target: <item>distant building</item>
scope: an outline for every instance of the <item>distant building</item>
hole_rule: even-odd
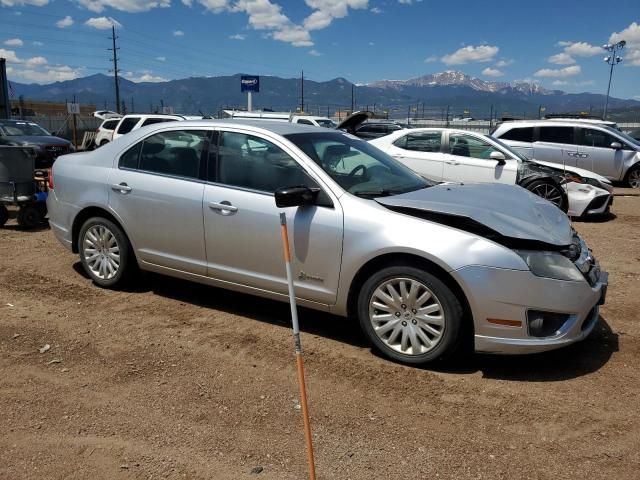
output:
[[[28,100],[24,99],[22,102],[17,99],[11,99],[11,115],[15,117],[25,116],[30,117],[41,116],[45,117],[52,116],[67,116],[67,107],[65,102],[52,102],[32,100]],[[84,116],[89,116],[96,110],[96,106],[92,104],[80,104],[80,114]]]

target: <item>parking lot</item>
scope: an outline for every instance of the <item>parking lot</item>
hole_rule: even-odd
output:
[[[49,230],[19,231],[13,219],[0,233],[0,441],[0,478],[79,479],[91,478],[300,479],[307,474],[287,305],[150,274],[128,292],[97,289],[84,274],[77,257],[62,248]],[[599,326],[585,342],[543,355],[515,357],[473,356],[442,368],[420,369],[398,365],[372,354],[356,323],[305,309],[301,314],[318,479],[432,478],[539,479],[586,478],[637,478],[640,467],[640,236],[640,196],[634,191],[618,188],[610,219],[574,223],[610,276],[610,288]]]

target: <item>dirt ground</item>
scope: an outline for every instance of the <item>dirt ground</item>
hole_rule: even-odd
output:
[[[66,251],[47,229],[23,233],[11,221],[0,234],[0,479],[299,479],[308,478],[287,305],[153,275],[147,276],[130,292],[97,289],[83,274],[77,257]],[[511,357],[475,355],[447,368],[417,369],[394,364],[372,353],[354,322],[306,310],[300,311],[318,479],[579,479],[639,479],[640,471],[640,197],[620,188],[609,221],[575,222],[610,276],[609,295],[598,326],[586,341],[563,350],[535,356]],[[46,353],[38,353],[45,344],[51,345]]]

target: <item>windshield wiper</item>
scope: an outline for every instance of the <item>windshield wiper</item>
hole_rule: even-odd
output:
[[[395,190],[383,189],[378,190],[365,191],[367,190],[353,192],[354,195],[361,197],[372,197],[370,198],[378,197],[382,197],[391,196],[396,194],[403,193],[402,192]]]

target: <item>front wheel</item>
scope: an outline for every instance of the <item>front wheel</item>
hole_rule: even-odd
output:
[[[360,291],[358,299],[358,314],[361,327],[377,350],[389,358],[403,363],[417,365],[424,364],[449,355],[455,351],[459,343],[463,318],[463,310],[460,302],[446,284],[433,275],[423,270],[407,266],[390,266],[378,271],[365,282]]]
[[[9,218],[9,214],[8,210],[5,205],[0,205],[0,227],[5,225]]]
[[[135,267],[135,261],[129,241],[120,227],[108,219],[100,217],[94,217],[87,220],[81,228],[78,239],[78,249],[82,266],[93,282],[102,287],[112,288],[124,283]]]
[[[640,166],[635,166],[631,167],[627,173],[625,182],[628,187],[636,189],[640,188]]]
[[[553,182],[545,180],[535,180],[524,187],[534,194],[552,203],[565,213],[568,211],[568,198],[561,186]]]

